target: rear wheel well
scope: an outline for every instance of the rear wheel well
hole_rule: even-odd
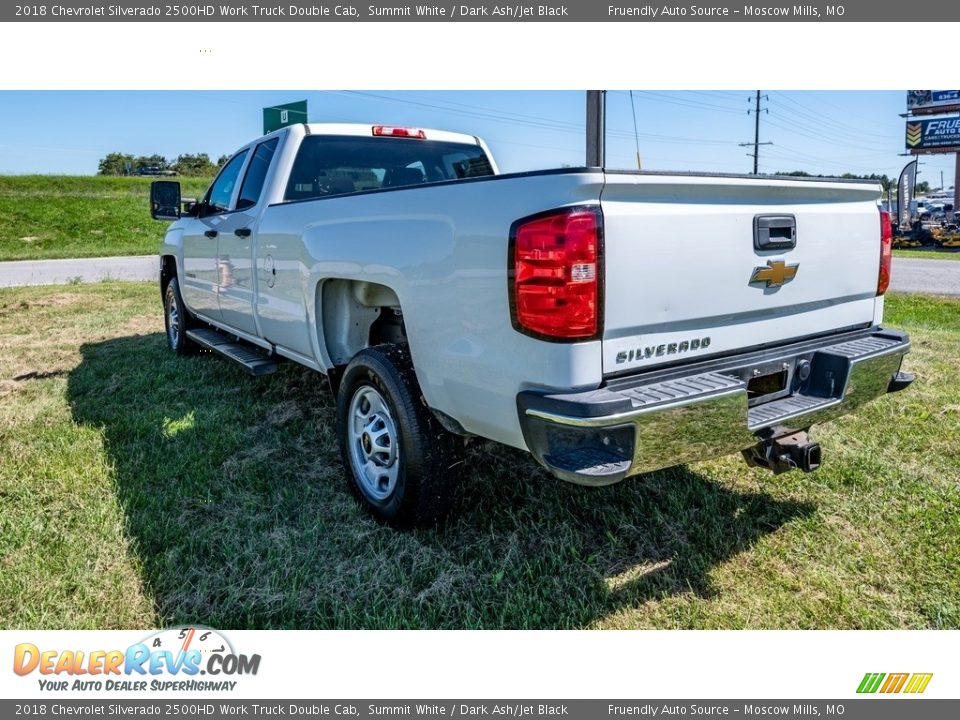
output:
[[[407,342],[402,310],[398,296],[392,289],[384,285],[363,281],[339,279],[330,279],[323,282],[317,290],[318,339],[327,356],[335,367],[343,367],[365,348],[385,344],[399,344]]]

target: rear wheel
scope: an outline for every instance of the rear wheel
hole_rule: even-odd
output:
[[[455,498],[462,455],[462,441],[441,426],[424,404],[406,345],[383,345],[361,351],[346,368],[340,387],[337,405],[341,455],[349,475],[351,488],[367,509],[378,518],[398,526],[426,526],[438,524],[449,512]]]
[[[164,295],[164,312],[166,335],[168,347],[178,354],[185,355],[196,351],[198,346],[186,336],[186,330],[193,325],[192,317],[185,307],[179,289],[178,278],[172,278],[167,285]]]

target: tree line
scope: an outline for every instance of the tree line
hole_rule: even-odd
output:
[[[206,153],[178,155],[176,159],[172,161],[161,155],[139,156],[118,152],[111,152],[99,161],[98,174],[108,176],[119,176],[134,175],[147,168],[155,168],[162,171],[174,171],[177,175],[195,177],[213,176],[229,158],[225,155],[219,157],[214,163]]]
[[[883,188],[884,192],[895,191],[897,187],[898,179],[889,178],[886,174],[881,174],[859,175],[851,173],[845,173],[839,177],[846,179],[850,179],[869,180],[879,182]],[[797,170],[787,172],[777,172],[776,175],[782,175],[800,177],[832,177],[834,176],[812,175],[808,172]],[[920,194],[925,194],[930,192],[931,188],[928,181],[921,181],[916,183],[915,188],[915,193]]]

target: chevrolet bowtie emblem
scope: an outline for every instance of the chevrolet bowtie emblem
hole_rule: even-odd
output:
[[[778,287],[791,280],[796,276],[799,264],[788,265],[782,260],[768,261],[766,267],[756,267],[749,281],[750,284],[762,282],[765,282],[767,288]]]

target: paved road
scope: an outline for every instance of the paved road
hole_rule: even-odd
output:
[[[894,257],[893,262],[891,282],[891,290],[901,292],[947,295],[960,295],[960,260],[908,258]]]
[[[0,262],[0,287],[32,285],[61,284],[77,281],[84,282],[95,282],[106,279],[127,280],[155,280],[158,275],[158,258],[154,256],[132,256],[125,257],[5,262]],[[960,295],[960,261],[894,257],[891,290],[902,292],[911,292],[950,295]]]
[[[127,256],[123,257],[28,261],[0,262],[0,287],[59,284],[74,282],[96,282],[107,279],[122,280],[153,280],[158,277],[159,269],[158,256]]]

